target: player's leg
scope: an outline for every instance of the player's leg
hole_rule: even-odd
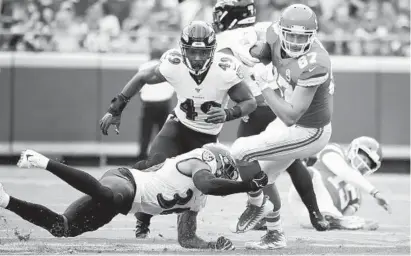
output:
[[[185,136],[181,138],[181,145],[183,149],[184,152],[188,152],[197,148],[201,148],[204,145],[209,143],[213,143],[217,142],[218,138],[217,135],[213,135],[200,132],[191,129],[185,126],[181,129],[184,135]]]
[[[273,175],[272,171],[279,171],[284,170],[296,159],[311,156],[323,148],[327,143],[331,134],[331,125],[321,128],[305,128],[297,126],[288,127],[278,119],[268,126],[266,130],[258,135],[237,139],[232,146],[232,153],[239,163],[242,164],[256,160],[272,160],[279,168],[274,168],[268,172],[269,177]],[[248,207],[240,217],[239,222],[252,227],[256,220],[260,221],[262,209],[268,207],[264,204],[260,206],[257,205],[251,206],[259,210],[251,211]],[[266,248],[271,248],[271,244],[265,244]]]
[[[22,152],[18,165],[20,168],[30,168],[35,167],[47,170],[77,190],[90,196],[97,201],[106,203],[115,206],[122,203],[122,199],[119,195],[113,194],[112,190],[99,182],[99,181],[89,174],[85,172],[63,164],[59,163],[44,156],[32,150],[26,150]]]
[[[32,223],[49,231],[53,236],[60,237],[73,237],[89,231],[93,231],[111,221],[113,217],[120,213],[126,214],[131,208],[136,189],[135,184],[131,174],[127,174],[125,170],[117,170],[107,172],[100,181],[103,185],[109,188],[113,194],[117,195],[122,198],[122,204],[118,204],[116,208],[111,204],[93,199],[90,195],[83,196],[71,204],[67,209],[64,214],[58,214],[44,206],[27,202],[7,195],[0,183],[0,206],[1,206],[15,213],[24,219]]]
[[[66,220],[64,216],[55,212],[44,206],[39,204],[36,204],[21,200],[15,197],[8,195],[4,190],[2,184],[0,184],[0,205],[1,207],[13,212],[18,215],[25,220],[37,226],[44,228],[54,236],[61,237],[65,235]]]
[[[63,215],[67,221],[67,225],[66,236],[71,236],[69,237],[77,236],[86,232],[94,231],[108,223],[119,213],[126,215],[131,209],[136,191],[136,184],[130,171],[125,168],[118,168],[107,171],[100,180],[101,184],[109,188],[114,193],[112,194],[120,195],[122,199],[122,204],[116,207],[112,207],[110,204],[101,203],[89,196],[84,196],[72,203],[66,210]]]
[[[138,154],[137,160],[143,160],[147,158],[148,150],[149,145],[153,131],[153,130],[155,123],[154,117],[155,119],[155,117],[152,112],[154,107],[154,104],[149,102],[143,102],[142,115],[141,119],[140,117],[141,122],[139,135],[140,149],[139,156]]]
[[[301,198],[308,211],[312,225],[318,231],[326,231],[329,227],[329,223],[325,219],[321,213],[318,206],[317,201],[316,195],[314,191],[313,183],[310,174],[307,169],[300,160],[295,160],[287,169],[293,183],[293,184]]]
[[[270,122],[271,123],[276,117],[275,115],[268,106],[264,105],[259,105],[257,109],[250,114],[247,119],[243,118],[240,122],[237,133],[237,138],[246,137],[256,135],[264,131]],[[261,171],[261,167],[258,161],[254,161],[246,165],[239,166],[239,170],[240,174],[242,180],[251,180],[257,173]],[[261,206],[263,202],[262,194],[268,195],[264,191],[271,193],[276,193],[273,187],[271,192],[268,186],[267,189],[261,190],[255,192],[249,193],[249,200],[254,204]],[[273,196],[268,198],[274,198]]]

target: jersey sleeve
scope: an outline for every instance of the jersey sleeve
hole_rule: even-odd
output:
[[[180,52],[176,49],[170,49],[164,53],[160,59],[160,63],[159,70],[160,72],[168,82],[172,81],[177,74],[178,76],[178,72],[176,72],[176,70],[179,65],[183,65],[182,60],[182,56]]]
[[[254,29],[257,36],[257,40],[267,41],[266,40],[267,29],[274,23],[270,22],[259,22],[254,25]]]
[[[234,57],[229,55],[223,54],[220,55],[216,57],[218,58],[216,59],[219,70],[220,77],[221,77],[224,82],[224,88],[221,89],[228,89],[244,80],[245,76],[245,69],[243,64],[238,60]]]
[[[279,40],[279,33],[278,24],[276,23],[274,23],[266,29],[266,33],[265,37],[266,42],[272,47],[277,40]]]
[[[329,77],[329,71],[327,67],[317,65],[309,68],[307,68],[302,72],[297,81],[297,85],[300,86],[307,87],[311,87],[315,86],[320,85],[327,81]]]

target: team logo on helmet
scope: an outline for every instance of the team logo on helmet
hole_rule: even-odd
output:
[[[202,152],[202,157],[203,161],[208,162],[210,162],[214,160],[215,158],[213,154],[209,151],[208,150],[204,150],[203,154]]]

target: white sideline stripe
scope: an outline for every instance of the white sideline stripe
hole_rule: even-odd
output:
[[[29,148],[40,152],[44,154],[61,154],[87,156],[101,155],[112,156],[129,156],[131,157],[136,156],[140,146],[135,142],[131,143],[122,142],[102,143],[95,142],[89,141],[91,142],[15,142],[10,144],[8,143],[0,143],[0,155],[8,155],[10,154],[19,155],[22,150]],[[382,145],[383,156],[387,159],[410,159],[410,145]],[[231,142],[221,142],[229,146],[230,146]],[[345,148],[349,145],[346,144],[340,144]]]
[[[139,65],[149,60],[148,54],[137,54],[139,53],[129,54],[120,53],[110,54],[82,53],[41,53],[19,52],[14,53],[4,52],[0,54],[0,67],[9,67],[14,57],[15,66],[19,67],[52,68],[94,68],[100,64],[102,68],[119,69],[125,69],[136,70]],[[410,73],[410,65],[409,58],[405,57],[372,57],[362,56],[358,57],[354,56],[330,56],[334,71],[351,72],[371,72],[394,73]]]

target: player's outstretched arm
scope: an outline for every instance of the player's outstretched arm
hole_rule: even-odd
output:
[[[234,249],[232,242],[228,239],[222,236],[218,238],[216,242],[207,242],[201,238],[197,236],[196,232],[197,228],[197,218],[198,212],[193,211],[189,210],[182,213],[178,215],[177,221],[178,227],[178,241],[181,246],[185,248],[202,249],[230,250]]]
[[[113,98],[107,112],[100,121],[100,128],[104,135],[108,135],[108,129],[111,125],[115,125],[117,134],[119,133],[119,129],[121,120],[121,114],[124,109],[131,98],[146,84],[151,84],[160,83],[166,81],[166,80],[159,70],[161,63],[139,70],[133,77],[125,86],[119,95]]]
[[[121,92],[122,95],[129,99],[135,95],[145,84],[154,84],[163,82],[167,81],[160,71],[160,68],[161,62],[160,62],[155,65],[142,69],[139,70],[125,86]]]
[[[268,182],[268,176],[262,171],[255,175],[253,179],[249,181],[235,181],[227,179],[221,178],[217,178],[208,170],[199,170],[194,173],[192,177],[194,185],[204,194],[208,195],[223,196],[238,193],[257,191],[262,188],[266,186]]]
[[[347,182],[367,193],[374,197],[379,205],[383,207],[387,211],[391,214],[391,208],[387,201],[379,191],[362,175],[356,170],[355,170],[350,166],[347,163],[339,154],[333,152],[329,152],[324,155],[322,159],[323,163],[335,174],[342,179]]]

